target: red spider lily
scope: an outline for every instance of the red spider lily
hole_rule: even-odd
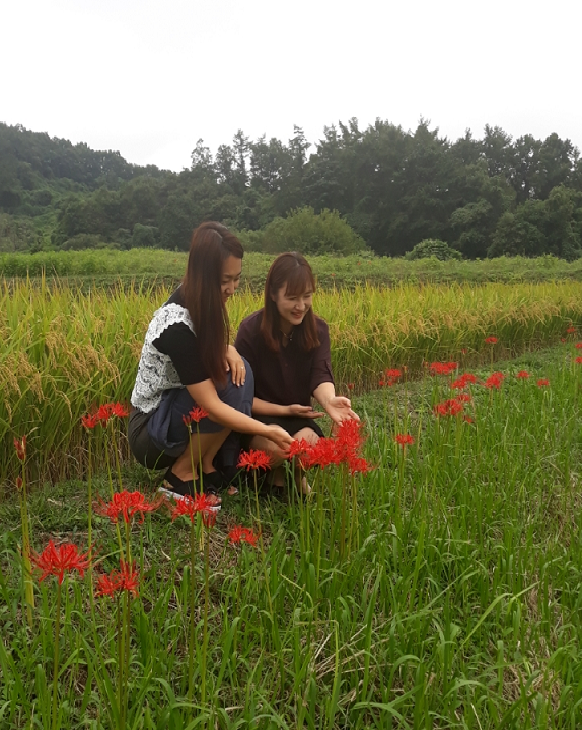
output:
[[[314,447],[304,439],[300,439],[292,442],[289,450],[288,459],[295,459],[302,469],[306,470],[314,466],[313,458],[314,454]]]
[[[140,515],[139,523],[143,523],[146,512],[152,512],[159,508],[165,499],[161,495],[152,501],[148,501],[144,495],[139,491],[129,492],[125,490],[114,494],[111,502],[105,503],[102,501],[95,507],[95,511],[99,514],[110,518],[112,522],[116,523],[121,515],[125,523],[130,523],[136,514]]]
[[[452,399],[448,399],[441,403],[434,406],[433,410],[436,416],[455,416],[463,411],[463,404],[458,399],[454,398]]]
[[[576,343],[575,348],[578,349],[582,349],[582,342],[578,343]]]
[[[456,396],[455,400],[460,403],[468,403],[471,401],[471,397],[467,394],[458,394],[460,395]]]
[[[351,475],[353,475],[356,473],[360,473],[365,474],[373,470],[374,470],[375,466],[371,464],[363,457],[352,457],[348,462],[348,468]]]
[[[119,402],[117,402],[111,406],[111,415],[120,418],[124,418],[129,416],[129,411],[127,407],[123,405]]]
[[[187,495],[170,507],[172,521],[181,516],[189,517],[192,522],[194,521],[196,514],[201,513],[204,524],[208,527],[213,527],[216,521],[216,498],[203,493],[193,498]]]
[[[463,418],[464,421],[470,424],[474,422],[474,420],[470,417],[466,415],[464,415]]]
[[[109,420],[114,417],[124,418],[129,415],[128,409],[119,402],[116,403],[104,404],[99,407],[95,415],[98,421],[104,426],[106,426]]]
[[[347,386],[348,390],[352,391],[354,388],[354,384],[352,383],[348,383]]]
[[[385,376],[386,378],[394,380],[399,378],[402,377],[402,371],[398,369],[386,369],[385,372]]]
[[[498,372],[494,372],[485,382],[485,387],[489,389],[495,389],[499,390],[505,377],[504,373]]]
[[[521,370],[517,373],[516,377],[519,379],[526,379],[530,377],[530,374],[525,370]]]
[[[350,459],[358,455],[364,442],[362,431],[363,423],[356,420],[346,420],[340,424],[337,437],[335,441],[335,454],[333,463],[339,463],[343,461],[349,462]],[[326,440],[320,439],[318,445],[319,447],[320,442]],[[325,445],[320,448],[325,449]]]
[[[22,462],[24,462],[26,458],[26,434],[20,439],[14,438],[13,441],[16,452],[17,458]]]
[[[475,384],[477,381],[477,377],[470,373],[465,373],[457,379],[451,384],[451,389],[457,389],[462,390],[470,384]]]
[[[271,463],[271,457],[264,451],[251,449],[247,452],[244,451],[240,453],[239,460],[237,466],[241,468],[246,468],[247,471],[254,470],[263,469],[265,470],[270,469]]]
[[[334,464],[339,464],[342,460],[347,459],[349,452],[345,444],[340,443],[339,439],[325,438],[320,438],[315,446],[311,447],[307,455],[308,462],[310,466],[318,466],[321,468]]]
[[[549,386],[550,384],[549,380],[546,378],[541,378],[537,380],[537,386],[540,387]]]
[[[431,376],[440,375],[450,375],[458,366],[458,362],[440,362],[432,362],[429,367]]]
[[[209,416],[208,412],[202,408],[196,405],[188,414],[183,416],[183,420],[185,425],[189,426],[193,422],[198,423],[205,418]]]
[[[494,337],[488,337],[485,339],[485,343],[490,344],[497,344],[498,342],[498,338]]]
[[[102,425],[106,425],[110,418],[113,416],[112,411],[112,404],[102,404],[98,409],[95,415],[97,419]]]
[[[30,558],[33,565],[41,570],[42,574],[39,580],[42,582],[47,576],[52,575],[57,576],[59,584],[62,584],[65,572],[75,570],[83,577],[85,570],[89,568],[90,564],[88,557],[88,553],[80,554],[76,545],[70,543],[60,545],[56,547],[51,539],[48,545],[41,554],[32,552]]]
[[[573,334],[577,332],[576,327],[572,326],[571,326],[567,328],[566,333],[569,334]]]
[[[83,426],[88,429],[94,429],[100,422],[96,412],[93,414],[87,414],[81,417],[81,421]]]
[[[412,445],[415,441],[413,436],[409,434],[396,434],[394,438],[395,442],[400,445],[404,448],[407,445]]]
[[[252,529],[240,526],[234,526],[229,532],[227,537],[231,545],[243,543],[244,542],[252,547],[256,547],[258,542],[259,536],[258,534],[254,533]]]
[[[95,596],[113,596],[116,592],[126,591],[132,594],[134,598],[138,596],[139,578],[139,573],[135,567],[135,563],[129,563],[121,559],[120,564],[120,570],[114,570],[109,574],[98,575]]]
[[[582,356],[578,356],[575,358],[575,362],[578,364],[582,364]]]

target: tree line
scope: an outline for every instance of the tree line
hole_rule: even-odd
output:
[[[98,151],[16,126],[0,124],[0,250],[72,249],[105,246],[121,248],[152,247],[186,250],[192,229],[206,218],[220,220],[240,233],[248,249],[277,251],[294,241],[308,253],[348,253],[369,247],[377,255],[402,256],[427,239],[443,242],[466,258],[550,254],[571,260],[582,255],[582,161],[574,144],[555,133],[541,141],[528,134],[514,139],[497,126],[486,126],[481,140],[467,132],[453,143],[422,119],[413,132],[379,119],[362,130],[355,119],[327,127],[313,148],[298,125],[287,142],[263,136],[253,141],[239,129],[230,144],[221,145],[214,153],[199,139],[192,153],[190,168],[178,173],[130,164],[116,151]]]

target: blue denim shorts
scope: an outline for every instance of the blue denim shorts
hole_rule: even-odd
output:
[[[186,388],[172,388],[164,392],[159,406],[150,413],[144,413],[136,409],[130,414],[128,436],[130,447],[138,462],[151,469],[160,469],[167,468],[185,451],[190,439],[189,427],[184,422],[184,417],[197,405]],[[254,391],[254,380],[251,368],[245,359],[246,376],[244,385],[235,386],[229,376],[225,387],[216,392],[220,400],[240,412],[250,416]],[[227,466],[236,464],[240,447],[240,434],[230,433],[219,453],[222,465]],[[192,431],[207,434],[221,432],[224,427],[207,417],[192,425]]]

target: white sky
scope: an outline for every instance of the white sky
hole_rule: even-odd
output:
[[[582,96],[579,83],[582,4],[576,0],[546,2],[518,0],[352,0],[237,0],[6,0],[0,6],[0,120],[101,149],[117,149],[130,162],[177,170],[190,166],[190,155],[199,137],[215,152],[219,144],[229,144],[238,127],[254,140],[263,133],[286,141],[293,135],[293,124],[301,125],[311,143],[322,137],[323,126],[356,116],[362,129],[379,117],[413,130],[422,114],[452,140],[462,135],[467,127],[480,139],[486,123],[499,126],[515,137],[528,133],[542,139],[555,131],[582,149]]]

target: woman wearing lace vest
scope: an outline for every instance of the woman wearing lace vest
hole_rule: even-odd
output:
[[[229,343],[229,323],[225,305],[238,286],[241,273],[243,250],[239,240],[218,222],[205,222],[193,232],[186,274],[182,284],[162,307],[155,312],[147,331],[131,401],[133,407],[129,422],[129,444],[137,460],[149,469],[166,469],[164,488],[175,496],[192,495],[202,487],[206,493],[216,494],[228,480],[215,468],[215,459],[220,449],[223,465],[234,468],[238,454],[238,441],[231,432],[260,435],[273,441],[285,452],[293,440],[285,430],[275,425],[267,425],[250,417],[254,386],[251,368]],[[209,414],[197,423],[186,424],[185,419],[198,406]]]

